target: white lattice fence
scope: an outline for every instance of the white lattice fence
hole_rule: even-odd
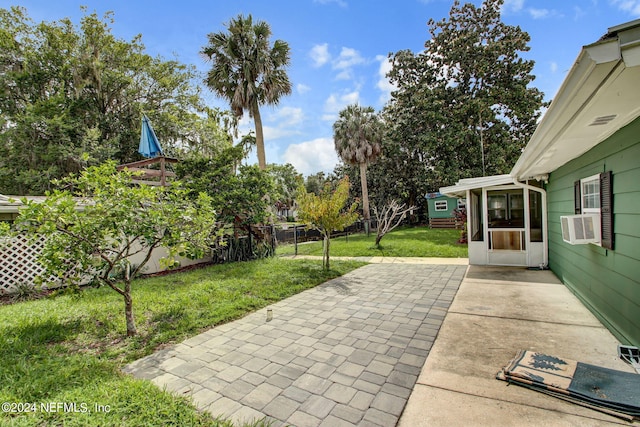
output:
[[[0,242],[0,294],[7,293],[13,293],[20,284],[34,284],[36,277],[40,276],[45,272],[45,268],[39,263],[37,259],[43,248],[45,243],[45,237],[41,237],[35,240],[31,241],[24,236],[18,236],[8,241]],[[50,281],[54,280],[54,276],[50,276]]]
[[[33,285],[36,278],[41,276],[45,273],[45,269],[37,260],[44,247],[46,238],[42,236],[32,241],[23,236],[19,236],[9,241],[0,241],[0,295],[14,293],[21,284]],[[155,249],[144,271],[145,275],[165,270],[160,260],[168,254],[167,249],[160,247]],[[211,261],[211,257],[195,260],[178,257],[181,267]],[[128,258],[135,265],[143,261],[145,254],[139,254]],[[56,276],[49,276],[45,281],[51,289],[53,283],[61,283]],[[80,283],[88,283],[90,276],[85,276]],[[73,274],[73,270],[68,273]],[[60,286],[59,284],[52,287]]]

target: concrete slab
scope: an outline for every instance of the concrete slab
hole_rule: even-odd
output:
[[[467,281],[468,288],[463,294],[459,294],[450,308],[450,312],[464,313],[472,315],[490,316],[508,319],[523,319],[543,322],[549,320],[559,323],[597,327],[602,326],[598,319],[586,310],[573,294],[568,291],[563,285],[540,283],[534,285],[527,283],[515,283],[503,282],[487,283],[476,281]],[[496,303],[495,299],[499,297],[502,301]]]
[[[628,425],[623,421],[599,412],[570,403],[495,379],[496,373],[512,359],[518,350],[527,349],[629,372],[633,372],[631,368],[617,358],[616,350],[618,342],[556,277],[550,271],[533,271],[524,269],[470,266],[444,321],[399,423],[401,427],[467,425],[482,426],[505,425]]]
[[[613,418],[604,419],[603,415],[594,411],[586,412],[580,416],[549,408],[537,406],[535,401],[529,404],[518,404],[497,399],[486,398],[469,394],[426,386],[417,383],[411,398],[428,404],[426,406],[408,405],[398,425],[402,427],[466,426],[489,426],[512,427],[537,426],[570,427],[592,427],[630,425],[623,421],[617,421]],[[510,388],[519,388],[514,385]]]
[[[504,382],[495,379],[496,373],[514,357],[517,350],[526,349],[582,361],[616,369],[623,370],[627,367],[617,361],[614,354],[617,343],[605,329],[558,324],[528,322],[523,320],[503,319],[450,313],[444,323],[417,382],[421,384],[498,400],[522,404],[530,404],[534,401],[536,406],[557,410],[562,409],[567,413],[584,414],[586,410],[529,390],[521,387],[509,386]]]

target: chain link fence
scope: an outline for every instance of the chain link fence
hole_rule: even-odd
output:
[[[297,224],[287,225],[279,224],[275,226],[275,235],[277,245],[284,244],[295,244],[295,253],[297,254],[298,244],[313,241],[322,240],[322,234],[318,231],[305,224]],[[359,221],[347,227],[342,231],[332,231],[331,238],[366,232],[365,221]],[[370,220],[370,231],[374,233],[377,228],[377,220]]]

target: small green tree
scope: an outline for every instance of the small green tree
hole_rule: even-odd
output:
[[[172,265],[177,254],[199,257],[203,255],[216,235],[216,215],[211,205],[210,197],[203,193],[193,202],[188,199],[184,191],[175,186],[170,187],[136,186],[131,183],[132,172],[116,172],[115,162],[108,162],[102,165],[88,168],[78,176],[71,176],[55,183],[67,189],[52,191],[42,204],[24,199],[25,206],[16,222],[16,231],[48,237],[40,259],[48,272],[72,285],[88,279],[108,286],[124,298],[127,336],[136,335],[137,331],[133,313],[133,302],[131,292],[131,282],[143,269],[150,259],[153,250],[161,246],[169,249],[168,265]],[[136,265],[132,264],[130,257],[141,253],[142,259]]]
[[[308,193],[302,184],[298,189],[298,200],[299,209],[298,214],[300,220],[309,223],[311,227],[320,231],[323,236],[323,267],[328,270],[330,267],[330,235],[333,230],[341,231],[347,226],[355,222],[358,216],[356,211],[358,204],[354,202],[349,208],[344,209],[349,196],[350,183],[347,176],[338,182],[336,189],[332,191],[331,184],[327,184],[319,195],[312,193]]]

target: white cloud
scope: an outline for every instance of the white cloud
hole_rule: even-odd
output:
[[[364,63],[366,61],[362,57],[358,51],[352,48],[342,47],[339,57],[334,61],[333,66],[334,69],[343,69],[352,67],[356,65]]]
[[[392,64],[388,57],[377,55],[376,60],[380,61],[380,65],[378,71],[378,80],[376,86],[382,93],[379,100],[379,103],[382,104],[386,103],[391,97],[391,92],[397,89],[396,85],[391,83],[387,77],[387,73],[392,70]]]
[[[315,67],[320,67],[330,61],[331,57],[328,51],[328,45],[329,44],[325,43],[320,45],[314,45],[309,53],[309,55],[313,61]]]
[[[349,80],[353,78],[353,73],[351,69],[345,69],[336,75],[335,79],[338,80]]]
[[[586,15],[586,11],[585,11],[581,8],[578,6],[574,6],[573,11],[574,9],[574,20],[578,20],[585,16]]]
[[[558,64],[555,62],[551,62],[550,67],[550,69],[552,73],[556,73],[558,68]]]
[[[562,18],[564,14],[555,9],[544,9],[528,8],[527,11],[532,18],[534,19],[557,18]]]
[[[291,127],[301,123],[304,118],[304,114],[301,108],[298,108],[285,106],[279,108],[273,113],[269,115],[268,120],[271,122],[277,122],[277,126],[281,128],[284,127]]]
[[[271,141],[294,135],[299,134],[298,126],[304,121],[304,114],[302,109],[294,107],[285,106],[279,108],[272,112],[264,115],[265,119],[265,124],[263,125],[263,129],[265,141]]]
[[[337,154],[334,147],[334,143],[332,138],[318,138],[313,140],[291,145],[287,148],[282,157],[285,163],[290,163],[295,167],[297,171],[305,175],[309,175],[321,171],[328,173],[332,171],[339,161]]]
[[[535,19],[541,19],[547,17],[550,13],[548,9],[541,9],[529,8],[528,11],[532,18]]]
[[[324,4],[328,4],[335,3],[339,6],[342,7],[347,7],[348,3],[343,0],[314,0],[314,3]]]
[[[621,10],[630,14],[634,16],[640,16],[640,0],[610,0],[611,4],[618,7]]]
[[[353,73],[352,69],[354,66],[366,63],[366,60],[362,57],[358,51],[352,48],[342,47],[340,54],[332,63],[332,68],[339,71],[336,77],[337,80],[348,80],[353,77]]]
[[[265,141],[272,141],[297,134],[299,132],[283,127],[275,127],[263,125],[263,133]]]
[[[327,43],[314,45],[309,52],[308,56],[311,58],[314,67],[318,68],[330,62],[332,69],[338,71],[336,78],[338,80],[350,80],[353,76],[353,67],[357,65],[366,64],[366,59],[362,57],[358,51],[352,48],[342,47],[339,55],[334,58],[329,51],[329,47]]]
[[[296,85],[296,91],[300,94],[304,94],[310,91],[311,89],[312,88],[308,86],[300,83]]]
[[[324,113],[321,120],[330,121],[334,121],[338,118],[338,113],[348,105],[353,104],[357,104],[359,100],[359,93],[356,89],[356,91],[345,93],[341,95],[333,94],[330,95],[325,102],[324,109]]]
[[[299,134],[298,125],[302,123],[304,119],[304,114],[302,108],[288,107],[281,107],[276,110],[268,113],[262,112],[263,122],[263,131],[265,142],[269,142],[290,136]],[[247,135],[252,131],[255,137],[255,125],[254,120],[245,113],[238,123],[239,136],[238,141],[242,136]]]
[[[501,12],[503,13],[507,13],[512,12],[516,13],[522,10],[523,9],[525,0],[505,0],[504,4],[502,6]]]

